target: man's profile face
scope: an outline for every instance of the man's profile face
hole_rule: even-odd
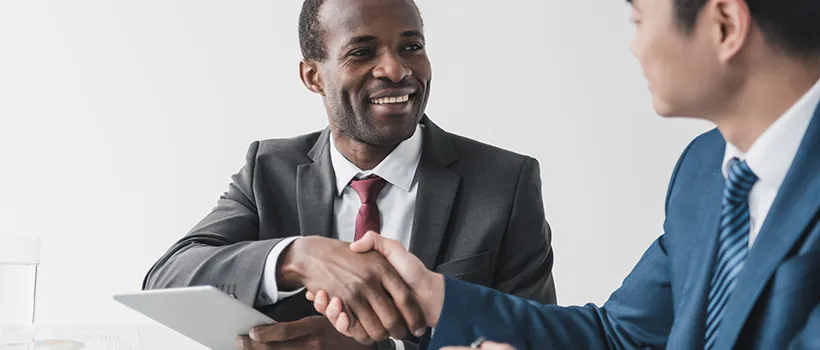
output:
[[[698,19],[691,33],[685,31],[676,18],[673,0],[632,0],[632,19],[635,24],[635,31],[631,45],[632,52],[638,59],[652,94],[655,112],[663,116],[677,116],[700,117],[720,104],[725,95],[726,76],[714,48],[716,26],[708,20]]]
[[[423,115],[429,94],[431,67],[426,52],[421,18],[411,0],[328,0],[322,5],[319,16],[323,31],[322,35],[326,46],[327,58],[318,65],[323,86],[325,104],[330,116],[330,121],[344,136],[373,145],[384,146],[395,145],[412,136],[418,123]]]

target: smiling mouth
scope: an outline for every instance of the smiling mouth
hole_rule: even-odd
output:
[[[372,104],[378,105],[391,104],[399,104],[408,102],[412,94],[408,95],[393,97],[387,97],[372,99],[368,100]]]

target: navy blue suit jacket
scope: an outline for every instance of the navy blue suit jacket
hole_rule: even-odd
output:
[[[718,221],[724,183],[721,168],[726,142],[716,129],[697,137],[683,153],[674,170],[667,193],[664,232],[649,248],[621,286],[601,308],[591,304],[580,307],[564,307],[543,305],[449,278],[445,281],[445,302],[430,348],[437,349],[444,345],[466,345],[479,336],[513,345],[518,349],[703,349],[706,308],[710,276],[716,256]],[[817,109],[796,156],[769,212],[728,303],[715,349],[820,349],[820,172],[820,109]]]

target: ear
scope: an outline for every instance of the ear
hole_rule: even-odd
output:
[[[734,58],[737,54],[745,45],[749,37],[752,26],[752,17],[746,1],[742,0],[712,0],[707,5],[710,9],[709,14],[714,24],[714,41],[720,62],[726,62]]]
[[[324,92],[322,78],[320,72],[318,68],[318,63],[314,61],[304,59],[300,61],[299,67],[300,77],[303,83],[307,89],[311,91],[320,95],[324,96]]]

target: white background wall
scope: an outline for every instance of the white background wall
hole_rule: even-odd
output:
[[[293,136],[325,127],[326,119],[319,97],[309,93],[298,80],[297,20],[301,1],[105,0],[0,0],[0,235],[43,236],[38,322],[52,323],[138,323],[150,321],[110,300],[113,293],[138,290],[145,272],[163,252],[211,209],[242,162],[248,144],[256,139]],[[660,234],[667,181],[677,157],[691,138],[712,126],[701,122],[661,119],[652,112],[651,99],[637,63],[629,54],[629,6],[622,1],[534,1],[418,0],[427,26],[428,50],[434,68],[434,87],[427,113],[444,129],[536,157],[541,163],[547,214],[554,231],[555,273],[560,304],[603,303],[631,269],[646,247]]]

